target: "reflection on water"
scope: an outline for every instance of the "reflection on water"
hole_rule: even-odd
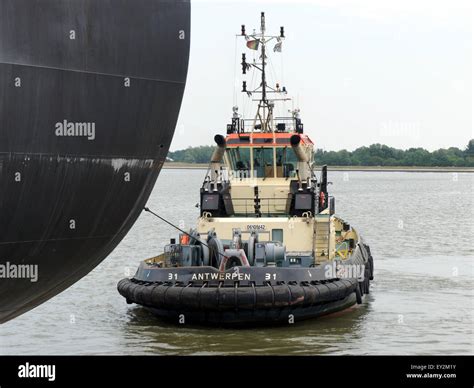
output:
[[[144,309],[135,305],[127,305],[116,289],[117,280],[132,275],[141,259],[156,255],[176,232],[147,214],[143,214],[129,234],[114,252],[95,270],[67,291],[32,311],[0,327],[0,354],[306,354],[473,354],[474,271],[473,260],[474,211],[473,196],[474,174],[458,174],[456,181],[451,174],[433,173],[333,172],[330,176],[332,193],[337,197],[336,212],[357,227],[370,245],[375,261],[375,277],[370,294],[363,305],[334,315],[281,327],[245,329],[230,329],[180,326],[159,321]],[[199,188],[204,171],[164,170],[149,202],[149,206],[163,216],[188,228],[194,224],[198,212],[194,206],[199,200]]]
[[[157,352],[168,354],[244,354],[316,354],[330,353],[337,348],[336,343],[347,336],[358,337],[359,327],[363,322],[368,306],[360,306],[350,310],[315,320],[305,321],[290,327],[283,326],[264,328],[240,329],[236,330],[218,328],[198,327],[189,328],[176,325],[171,325],[158,321],[144,309],[138,307],[130,309],[128,313],[130,317],[128,324],[124,329],[126,333],[142,341],[143,351],[152,354]]]

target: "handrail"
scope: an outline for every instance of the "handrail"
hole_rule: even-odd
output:
[[[328,260],[330,260],[330,251],[331,233],[331,211],[330,206],[331,198],[334,196],[329,196],[329,194],[326,200],[326,209],[328,209],[328,245],[327,250]]]
[[[289,116],[287,117],[274,117],[273,120],[275,126],[274,130],[276,130],[278,124],[292,124],[285,128],[285,132],[294,132],[296,128],[296,118]],[[246,119],[240,119],[239,128],[241,132],[252,132],[257,128],[254,128],[255,118],[248,118]],[[246,131],[246,129],[249,130],[250,131]]]
[[[260,211],[262,215],[268,215],[266,216],[275,215],[286,214],[286,206],[287,198],[263,198],[259,197],[260,203]],[[242,206],[245,207],[245,216],[255,214],[254,202],[254,198],[232,198],[234,205],[234,210],[237,215],[242,213],[235,208],[237,208]],[[271,206],[275,207],[275,205],[285,205],[283,210],[270,209]]]

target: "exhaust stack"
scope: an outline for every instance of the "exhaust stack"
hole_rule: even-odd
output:
[[[299,162],[303,162],[306,163],[309,161],[307,156],[302,145],[301,144],[301,139],[299,135],[292,135],[290,139],[290,143],[297,158]]]
[[[226,143],[225,138],[221,135],[217,134],[214,138],[216,143],[216,147],[212,155],[211,160],[211,182],[214,186],[213,191],[217,191],[218,189],[217,185],[222,178],[222,171],[220,171],[220,165],[222,162],[226,147]]]
[[[225,152],[226,145],[225,138],[221,135],[217,134],[216,136],[215,134],[214,140],[216,143],[216,147],[212,155],[211,159],[211,163],[221,163]]]

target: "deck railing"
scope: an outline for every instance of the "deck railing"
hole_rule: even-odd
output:
[[[287,215],[287,198],[258,198],[259,202],[258,205],[260,206],[259,211],[261,216],[272,216]],[[234,209],[235,215],[250,216],[255,216],[258,212],[255,208],[256,203],[254,198],[232,198]]]
[[[297,120],[293,117],[276,117],[273,119],[274,125],[273,130],[283,132],[291,132],[295,131],[297,126]],[[251,119],[241,119],[239,123],[239,129],[238,127],[239,132],[251,132],[262,129],[258,126],[261,125],[259,120]]]

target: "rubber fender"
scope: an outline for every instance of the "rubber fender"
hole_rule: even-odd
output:
[[[304,305],[305,299],[305,293],[302,287],[298,285],[288,285],[291,297],[290,298],[290,305],[293,306],[300,306]]]
[[[199,293],[201,289],[201,288],[189,286],[183,288],[181,295],[180,304],[181,302],[180,308],[183,308],[183,306],[186,306],[186,309],[195,310],[199,310],[200,306]]]
[[[360,282],[358,286],[357,286],[355,290],[356,296],[357,305],[358,304],[362,304],[362,295],[360,287]]]
[[[274,291],[272,287],[271,286],[268,286],[264,287],[255,287],[256,304],[260,307],[258,308],[272,308],[274,305]]]
[[[249,287],[240,287],[238,288],[237,289],[237,307],[240,309],[254,309],[256,306],[255,301],[256,303],[256,297],[255,288]]]
[[[129,290],[129,295],[131,295],[131,299],[135,301],[138,301],[139,297],[138,298],[138,293],[141,289],[142,286],[138,284],[132,283]]]
[[[117,289],[120,294],[125,297],[128,297],[128,289],[131,283],[130,279],[126,278],[121,280],[120,280],[118,284],[117,285]]]
[[[163,286],[159,285],[161,286],[156,287],[152,290],[150,299],[151,301],[152,306],[159,308],[162,308],[164,305],[164,299],[166,291],[168,287],[167,286]]]
[[[345,288],[345,292],[344,297],[346,297],[355,291],[355,289],[357,286],[357,280],[355,279],[342,279],[339,281],[343,284]]]
[[[370,275],[369,280],[373,280],[374,278],[374,263],[372,255],[369,253],[370,272]]]
[[[345,294],[345,287],[341,287],[341,283],[339,281],[335,281],[327,284],[328,287],[330,288],[331,300],[338,300],[343,298]]]
[[[200,302],[200,308],[204,310],[209,311],[219,310],[219,289],[216,287],[206,287],[201,289],[199,294]]]
[[[219,289],[219,307],[222,311],[223,310],[235,309],[236,305],[236,291],[235,287],[222,287],[220,288]]]
[[[316,302],[321,303],[330,302],[332,299],[330,289],[327,285],[328,284],[319,284],[315,286],[318,288],[319,294],[319,300]]]
[[[165,308],[174,309],[178,306],[181,306],[180,300],[181,294],[184,288],[179,286],[169,286],[164,294],[163,301],[164,299],[164,303],[163,305]]]
[[[367,267],[365,273],[364,277],[365,289],[366,294],[369,294],[370,292],[370,269],[368,268]]]
[[[319,289],[315,286],[310,284],[304,287],[305,297],[305,304],[309,306],[316,304],[319,298]]]
[[[151,305],[151,297],[153,289],[158,286],[153,284],[146,287],[145,288],[142,294],[142,298],[143,302],[144,305],[149,306]]]
[[[290,300],[291,296],[290,291],[287,285],[276,285],[278,286],[273,286],[274,294],[274,306],[277,307],[286,307],[290,304]]]
[[[135,299],[136,299],[138,304],[145,304],[144,301],[144,293],[146,292],[146,288],[145,286],[143,287],[137,287],[134,294],[135,294]]]

